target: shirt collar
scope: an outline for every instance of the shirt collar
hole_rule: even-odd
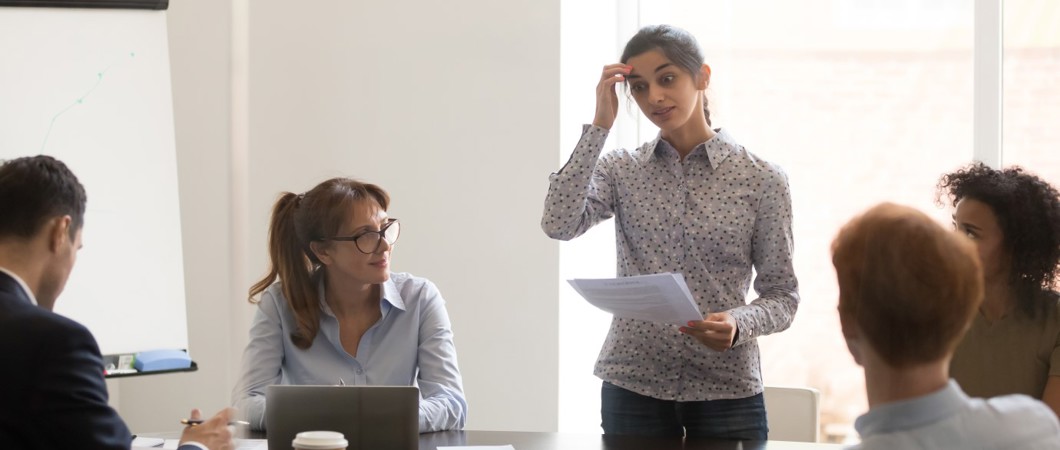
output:
[[[38,305],[37,301],[33,293],[23,279],[13,272],[3,267],[0,267],[0,271],[14,279],[21,287],[32,304],[36,306]]]
[[[388,278],[386,282],[383,283],[382,287],[382,291],[383,300],[389,303],[394,307],[404,311],[406,310],[406,306],[395,284],[391,278]]]
[[[886,404],[874,407],[856,419],[855,428],[863,438],[874,435],[915,429],[956,414],[968,403],[969,398],[960,388],[956,381],[951,379],[945,387],[925,396]]]
[[[717,169],[724,160],[731,154],[739,150],[740,146],[728,132],[722,128],[714,129],[715,136],[693,148],[686,159],[693,158],[698,154],[705,154],[712,168]],[[669,150],[676,152],[671,145],[662,138],[660,133],[655,139],[642,146],[640,150],[640,159],[642,163],[646,163],[654,156],[660,155]]]

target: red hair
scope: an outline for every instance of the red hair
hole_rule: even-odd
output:
[[[950,354],[966,330],[983,297],[983,280],[979,260],[973,243],[963,235],[945,229],[919,210],[884,202],[850,221],[842,228],[832,245],[833,260],[840,288],[839,309],[841,315],[854,321],[867,341],[890,367],[901,368],[936,361]]]

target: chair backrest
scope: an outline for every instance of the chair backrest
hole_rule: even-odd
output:
[[[820,428],[819,403],[819,392],[814,388],[765,386],[764,398],[769,429],[769,440],[775,440],[809,442],[817,442]]]

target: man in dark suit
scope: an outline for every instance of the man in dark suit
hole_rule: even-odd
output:
[[[79,323],[51,312],[56,299],[63,289],[81,246],[81,232],[86,200],[85,191],[75,176],[62,162],[45,155],[10,160],[0,165],[0,352],[4,365],[0,380],[0,449],[130,449],[132,438],[124,422],[108,404],[101,354],[91,333]],[[231,433],[227,426],[232,410],[225,409],[201,425],[186,427],[181,438],[181,450],[232,448]],[[198,410],[193,410],[192,419],[200,418]]]

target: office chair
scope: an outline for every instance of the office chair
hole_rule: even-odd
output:
[[[775,440],[809,442],[817,442],[820,428],[819,393],[816,389],[803,387],[789,387],[765,386],[764,397],[769,429],[769,440]]]

